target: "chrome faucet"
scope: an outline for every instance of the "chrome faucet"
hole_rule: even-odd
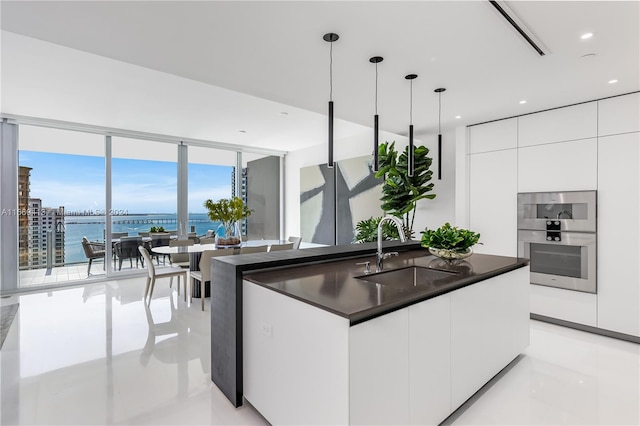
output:
[[[382,248],[382,227],[385,221],[389,221],[393,222],[398,230],[400,241],[405,242],[406,239],[402,223],[397,217],[393,216],[385,216],[380,220],[377,231],[377,257],[376,272],[381,272],[383,269],[383,263],[385,259],[391,256],[398,255],[398,252],[393,252],[383,253]]]

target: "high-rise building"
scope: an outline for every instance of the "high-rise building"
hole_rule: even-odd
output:
[[[246,206],[247,202],[247,168],[242,168],[239,178],[241,180],[240,189],[241,193],[237,195],[236,188],[236,167],[233,165],[231,175],[231,197],[235,197],[237,196],[242,199],[243,202]],[[247,235],[247,218],[241,220],[240,225],[241,235]]]
[[[30,173],[33,168],[22,166],[19,167],[18,182],[18,209],[19,213],[18,217],[19,231],[19,267],[25,267],[29,265],[29,257],[28,253],[29,249],[29,220],[28,216],[30,191]]]
[[[29,242],[28,259],[28,267],[44,267],[64,264],[65,246],[64,207],[54,208],[42,207],[42,200],[38,198],[29,198],[29,209],[31,214],[28,217],[28,238]]]

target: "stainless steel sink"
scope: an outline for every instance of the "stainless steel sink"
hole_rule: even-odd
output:
[[[432,269],[423,267],[412,266],[404,268],[385,271],[356,277],[356,278],[386,286],[392,286],[398,288],[406,288],[426,286],[430,286],[435,287],[442,284],[446,284],[456,280],[457,273]]]

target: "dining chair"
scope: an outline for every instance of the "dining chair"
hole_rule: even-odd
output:
[[[211,268],[211,258],[216,257],[230,255],[234,254],[234,248],[225,248],[227,249],[205,250],[202,254],[199,265],[200,271],[190,271],[191,279],[191,291],[190,300],[192,300],[193,290],[196,281],[200,281],[200,293],[202,308],[204,312],[205,286],[205,282],[210,282],[210,286],[212,285]]]
[[[88,266],[87,275],[90,276],[90,270],[94,259],[104,259],[105,255],[105,244],[101,242],[90,242],[85,235],[82,239],[82,245],[84,252],[85,256],[89,261]]]
[[[270,246],[270,252],[278,251],[289,250],[293,249],[295,243],[291,242],[290,243],[278,244],[274,244]]]
[[[170,263],[173,265],[178,266],[182,268],[190,268],[189,253],[170,253]],[[169,247],[183,247],[190,246],[194,245],[194,241],[190,239],[185,240],[169,240]]]
[[[300,247],[301,242],[302,238],[300,237],[289,236],[288,241],[293,243],[293,249],[299,249]]]
[[[142,245],[142,237],[121,237],[119,242],[114,245],[114,269],[115,267],[116,260],[118,260],[118,270],[121,270],[123,261],[126,259],[130,259],[130,268],[132,268],[132,260],[136,259],[136,269],[139,263],[142,259],[137,249],[138,247]],[[145,265],[143,261],[141,265]]]
[[[115,239],[119,239],[123,237],[127,237],[129,236],[128,234],[130,233],[126,232],[111,232],[112,240]]]
[[[267,252],[268,246],[266,245],[262,245],[260,246],[241,247],[239,253],[240,254],[245,254],[256,253]]]
[[[166,233],[151,233],[150,235],[151,239],[149,249],[164,246],[169,246],[170,239],[170,235],[167,231]],[[165,262],[166,254],[159,254],[153,253],[152,256],[156,258],[157,263],[159,266],[159,260],[162,255],[163,261],[163,265]]]
[[[150,306],[153,291],[155,286],[155,281],[160,278],[170,278],[170,285],[172,287],[173,277],[178,277],[177,294],[180,295],[180,278],[183,278],[184,288],[184,299],[186,303],[187,289],[187,271],[181,267],[168,266],[156,268],[152,261],[148,251],[143,246],[139,246],[138,249],[147,265],[147,269],[148,273],[144,296],[145,301],[149,297],[148,303]]]

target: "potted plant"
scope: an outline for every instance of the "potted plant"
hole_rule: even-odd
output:
[[[381,199],[382,203],[382,210],[401,219],[406,236],[411,239],[413,235],[413,227],[417,202],[424,199],[434,199],[437,195],[429,193],[433,190],[434,184],[430,183],[433,173],[430,169],[433,160],[428,156],[430,150],[424,146],[414,147],[414,172],[412,177],[408,175],[408,146],[399,154],[395,147],[395,142],[385,142],[379,146],[379,170],[376,174],[376,178],[385,177],[382,189],[383,195]]]
[[[451,226],[448,222],[436,230],[425,229],[422,233],[421,245],[427,248],[432,255],[449,260],[463,259],[470,256],[473,253],[471,247],[478,243],[481,234],[464,229]]]
[[[377,241],[377,229],[382,217],[373,217],[359,221],[356,225],[356,234],[353,240],[357,243],[373,242]],[[389,222],[384,222],[382,229],[383,240],[395,240],[399,239],[398,229]]]
[[[208,216],[211,221],[219,221],[224,229],[224,236],[220,235],[222,232],[216,232],[216,246],[239,246],[241,243],[241,236],[237,223],[241,220],[246,218],[251,215],[252,211],[244,204],[241,198],[237,197],[233,197],[229,199],[220,199],[215,202],[209,199],[204,202],[204,205],[208,211]]]

